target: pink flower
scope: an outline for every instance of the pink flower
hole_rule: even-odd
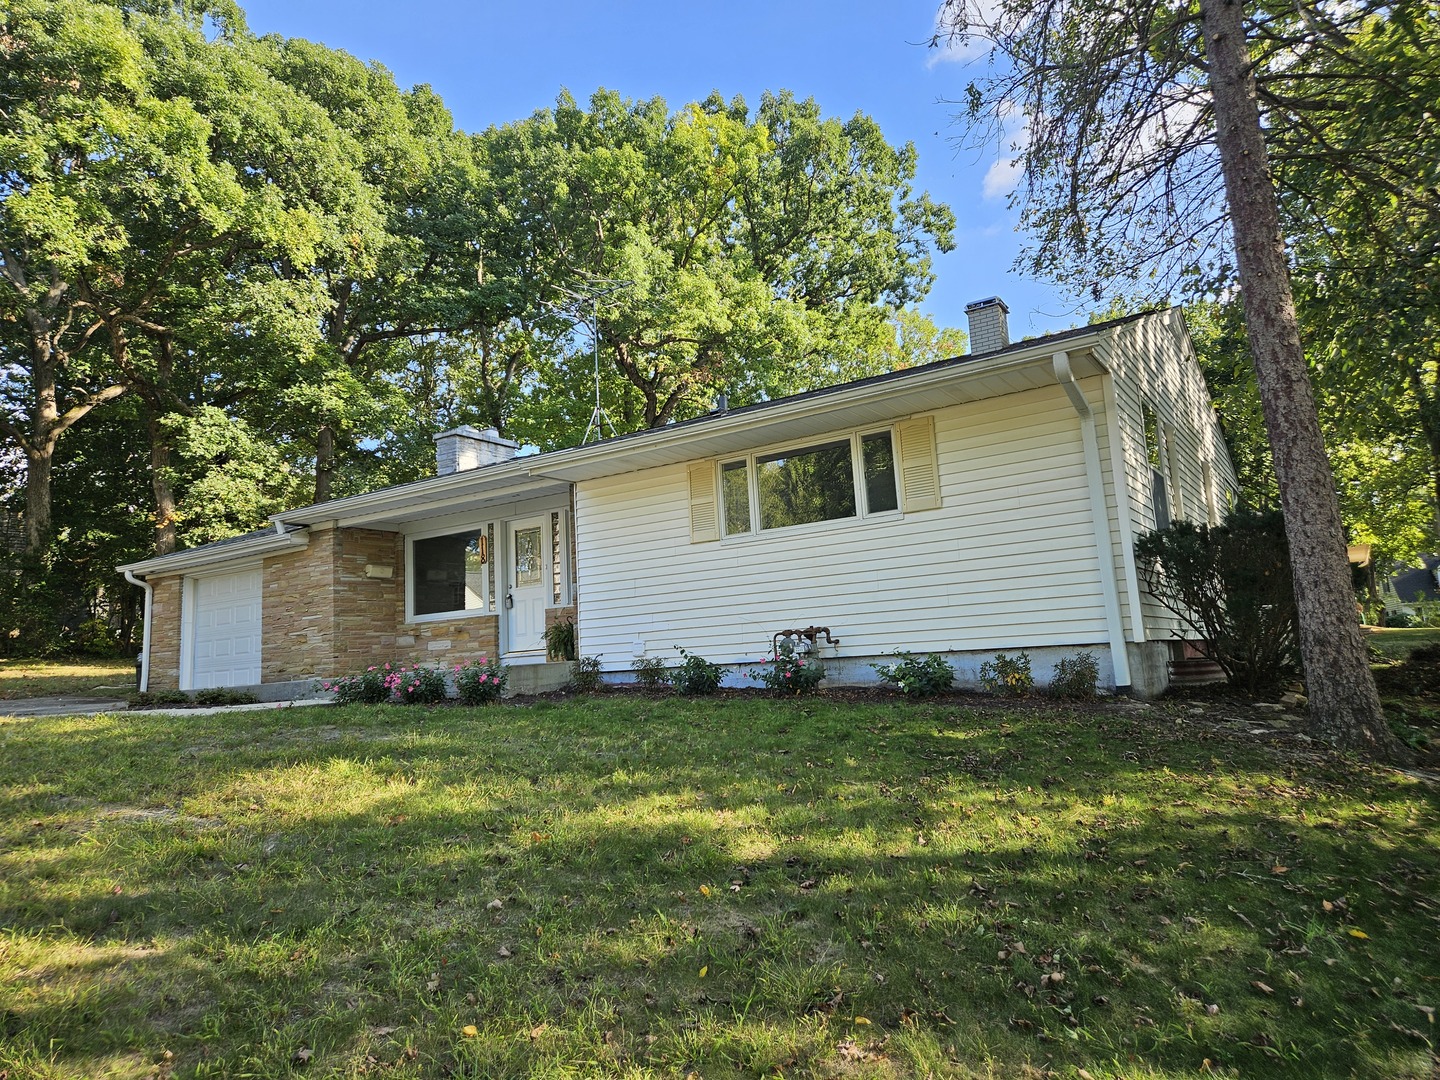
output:
[[[785,672],[784,675],[785,678],[791,678],[791,673],[789,672]]]

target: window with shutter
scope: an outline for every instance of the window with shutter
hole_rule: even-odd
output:
[[[900,423],[896,429],[899,447],[902,505],[905,512],[911,512],[939,508],[941,504],[938,465],[933,416],[922,416]]]

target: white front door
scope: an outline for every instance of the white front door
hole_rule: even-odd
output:
[[[508,553],[506,565],[506,658],[512,661],[541,662],[545,659],[545,612],[552,595],[553,559],[546,517],[511,520],[506,526]]]

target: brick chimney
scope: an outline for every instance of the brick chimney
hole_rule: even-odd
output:
[[[519,446],[516,442],[500,437],[496,428],[490,427],[481,431],[467,424],[432,436],[436,445],[437,475],[445,475],[500,463],[515,458]]]
[[[1008,328],[1008,306],[998,297],[991,297],[967,304],[965,309],[969,323],[969,334],[970,354],[977,355],[1005,349],[1010,343]]]

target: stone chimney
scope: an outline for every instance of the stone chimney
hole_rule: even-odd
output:
[[[991,297],[967,304],[965,309],[969,323],[969,342],[971,355],[978,355],[1005,349],[1010,343],[1007,317],[1009,307],[998,297]]]
[[[515,458],[519,446],[516,442],[500,437],[496,428],[490,427],[481,431],[467,424],[437,434],[433,437],[436,444],[437,475],[445,475],[500,463]]]

